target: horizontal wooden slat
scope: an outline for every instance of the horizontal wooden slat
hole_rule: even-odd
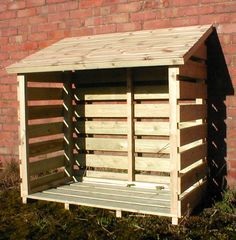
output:
[[[127,158],[126,156],[103,155],[91,154],[77,154],[79,155],[75,156],[76,162],[80,165],[78,166],[86,167],[84,166],[91,167],[101,167],[108,168],[123,169],[127,170],[128,163]],[[141,157],[135,157],[135,170],[152,171],[169,172],[170,170],[170,166],[169,159],[165,158],[161,158]]]
[[[179,114],[177,117],[178,122],[190,121],[200,119],[205,119],[207,116],[207,106],[204,104],[190,104],[188,105],[178,105],[179,110],[177,111]]]
[[[64,139],[57,139],[53,140],[42,142],[35,143],[29,144],[29,157],[34,157],[36,156],[45,154],[59,151],[64,149]]]
[[[207,97],[207,88],[206,84],[199,82],[194,82],[180,81],[176,83],[179,84],[179,93],[177,97],[179,99],[192,99],[201,98],[206,99]]]
[[[169,122],[135,122],[135,135],[152,135],[169,136]]]
[[[195,167],[189,171],[183,174],[184,175],[180,177],[180,193],[182,193],[192,186],[197,182],[203,178],[206,177],[207,173],[207,164],[204,162],[199,165]]]
[[[183,128],[179,130],[179,146],[183,146],[184,145],[201,139],[205,139],[207,136],[207,125],[206,123],[204,124],[198,125],[191,127]]]
[[[179,71],[179,75],[181,76],[188,77],[196,79],[205,79],[207,78],[207,74],[206,65],[202,63],[197,62],[190,60],[188,60],[184,65],[180,66]]]
[[[85,150],[83,149],[90,150],[112,151],[127,151],[127,139],[121,139],[113,138],[115,139],[107,138],[79,138],[76,142],[76,147],[80,150]],[[167,140],[145,139],[136,139],[135,142],[135,151],[138,152],[163,153],[169,153],[169,143]]]
[[[86,121],[84,122],[76,122],[75,125],[76,132],[80,133],[93,134],[127,134],[127,122],[121,121]]]
[[[63,172],[56,172],[58,173],[54,173],[40,177],[31,181],[30,182],[30,186],[32,189],[37,187],[42,186],[46,184],[50,184],[52,182],[56,181],[60,179],[63,179],[65,177],[65,173]]]
[[[73,196],[63,195],[48,193],[37,193],[29,195],[29,198],[56,202],[72,204],[84,206],[94,207],[99,208],[115,210],[118,210],[141,213],[152,214],[162,216],[171,216],[169,208],[165,207],[166,208],[162,208],[155,206],[150,206],[148,205],[144,206],[133,203],[131,204],[118,202],[110,201],[106,201],[103,199],[91,199],[85,198],[84,199],[82,195]]]
[[[167,104],[135,104],[134,109],[135,113],[135,117],[141,117],[146,118],[144,117],[162,118],[168,118],[169,116],[169,105]]]
[[[127,113],[126,108],[128,107],[124,104],[91,104],[87,105],[77,105],[75,108],[75,115],[78,117],[126,117]]]
[[[192,211],[199,203],[199,202],[203,201],[207,184],[207,182],[206,181],[201,184],[196,186],[195,187],[195,188],[182,198],[180,202],[181,208],[181,216],[183,216],[192,212]]]
[[[62,95],[63,91],[62,88],[45,88],[33,87],[29,87],[28,89],[28,93],[27,98],[29,101],[34,100],[40,101],[41,100],[60,100],[62,99]]]
[[[50,82],[48,83],[54,82],[58,83],[63,82],[63,77],[62,79],[63,73],[61,72],[47,72],[45,73],[27,73],[26,76],[28,82]]]
[[[53,123],[42,124],[34,125],[29,125],[28,128],[28,134],[29,138],[33,138],[45,136],[49,136],[51,135],[63,133],[63,123],[61,122],[57,122]]]
[[[90,104],[86,105],[79,105],[75,107],[75,112],[76,116],[81,117],[126,117],[127,115],[127,106],[124,104]],[[136,117],[160,117],[162,118],[169,117],[169,108],[168,104],[135,104],[134,109],[135,118]]]
[[[81,88],[75,89],[75,98],[78,100],[83,100],[87,101],[92,100],[126,100],[126,88],[124,87],[93,87],[87,88],[89,87],[85,88]],[[134,91],[134,98],[135,100],[152,99],[168,99],[168,86],[166,85],[144,85],[142,86],[135,86]]]
[[[28,107],[29,111],[28,111],[29,113],[28,114],[29,120],[35,119],[39,119],[50,118],[59,117],[63,116],[63,107],[60,105],[49,105],[47,106],[32,106]]]
[[[180,168],[181,170],[189,166],[197,161],[206,157],[207,155],[207,145],[208,144],[204,143],[203,144],[196,146],[188,150],[184,151],[180,153]]]
[[[113,192],[113,194],[109,194],[102,192],[95,192],[95,193],[92,191],[88,192],[84,191],[83,192],[77,189],[68,187],[66,188],[59,187],[56,189],[51,189],[44,191],[46,193],[62,195],[69,196],[83,196],[83,198],[92,199],[102,200],[107,201],[122,203],[135,204],[145,206],[167,207],[169,207],[169,202],[165,201],[161,201],[155,198],[136,198],[135,195],[133,197],[127,196],[125,196],[121,194],[118,195]]]
[[[157,201],[161,200],[167,203],[170,201],[170,195],[169,191],[165,190],[159,190],[153,189],[153,192],[144,191],[146,190],[146,189],[121,186],[109,185],[105,185],[96,183],[92,184],[88,184],[83,182],[84,183],[73,183],[69,185],[60,187],[57,189],[66,189],[75,191],[81,194],[85,193],[84,192],[88,193],[88,192],[96,194],[97,193],[101,193],[105,195],[122,196],[128,196],[133,197],[137,199],[145,199],[148,203],[148,199],[152,199]]]
[[[124,180],[128,180],[128,174],[124,173],[109,172],[97,171],[93,171],[88,170],[86,171],[86,175],[87,177],[96,178],[113,179]],[[170,177],[164,176],[151,175],[135,174],[135,179],[136,181],[145,182],[151,182],[161,184],[169,184],[170,182]]]
[[[80,133],[93,134],[127,134],[127,123],[122,121],[87,121],[85,122],[76,122],[75,125],[76,132]],[[168,136],[169,134],[169,123],[167,122],[135,122],[135,135],[155,135]]]
[[[54,157],[37,161],[29,163],[29,172],[30,176],[38,174],[44,172],[48,171],[61,167],[65,166],[65,161],[64,156],[56,156],[58,157]]]

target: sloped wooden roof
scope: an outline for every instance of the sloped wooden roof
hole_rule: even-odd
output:
[[[208,24],[203,26],[198,26],[171,28],[152,30],[147,30],[132,32],[106,34],[89,36],[66,38],[44,49],[39,51],[15,64],[9,66],[6,70],[10,73],[47,72],[52,71],[62,71],[73,70],[111,68],[149,66],[178,65],[184,64],[196,50],[206,39],[212,31],[213,27]]]

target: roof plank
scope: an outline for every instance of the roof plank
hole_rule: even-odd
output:
[[[104,34],[98,35],[78,37],[67,38],[60,41],[27,57],[19,62],[11,65],[7,69],[8,73],[21,73],[44,72],[92,69],[120,68],[125,67],[152,66],[179,65],[183,65],[206,39],[214,28],[210,25],[203,26],[197,26],[148,30],[132,32]]]

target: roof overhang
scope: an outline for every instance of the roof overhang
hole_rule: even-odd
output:
[[[213,32],[213,25],[198,26],[171,28],[120,33],[105,34],[90,36],[67,38],[59,41],[52,45],[33,54],[18,62],[7,67],[8,73],[25,73],[42,72],[65,71],[71,71],[89,69],[97,69],[118,68],[129,67],[152,66],[162,66],[183,65],[192,55],[197,49],[208,37]]]

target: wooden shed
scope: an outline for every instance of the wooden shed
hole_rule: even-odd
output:
[[[18,73],[19,90],[20,152],[22,185],[21,190],[23,201],[34,199],[51,201],[63,203],[68,208],[70,204],[88,206],[115,210],[118,217],[123,211],[172,217],[172,224],[177,224],[179,219],[189,213],[203,199],[206,183],[207,165],[206,161],[207,151],[207,101],[207,69],[206,65],[207,53],[205,42],[213,30],[213,26],[192,26],[190,27],[172,28],[81,37],[66,38],[8,67],[8,73]]]

